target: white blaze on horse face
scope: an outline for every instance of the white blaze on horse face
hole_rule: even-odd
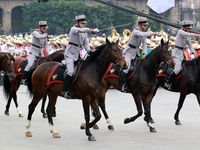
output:
[[[26,127],[26,131],[29,132],[30,132],[31,121],[29,120],[27,120]]]
[[[58,133],[55,129],[53,125],[50,123],[49,122],[50,132],[53,133]]]

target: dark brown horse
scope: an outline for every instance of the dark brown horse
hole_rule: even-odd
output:
[[[161,39],[161,44],[157,47],[149,54],[148,54],[144,60],[138,60],[137,63],[136,69],[128,81],[128,92],[126,93],[131,93],[135,101],[138,113],[135,116],[128,118],[125,119],[124,122],[126,124],[134,121],[143,114],[142,103],[143,103],[144,108],[144,112],[147,118],[147,126],[151,128],[149,128],[151,132],[156,132],[155,128],[152,125],[150,121],[151,118],[150,113],[150,109],[149,107],[151,103],[152,99],[152,97],[157,86],[157,80],[156,78],[157,74],[157,70],[160,63],[162,61],[166,62],[169,66],[173,66],[174,65],[174,61],[172,57],[171,58],[171,53],[168,49],[168,43],[169,42],[165,43]],[[109,77],[102,80],[101,93],[98,98],[99,105],[106,119],[106,121],[109,125],[108,128],[112,130],[114,129],[113,126],[110,121],[106,111],[105,108],[105,95],[108,89],[112,86],[118,90],[121,90],[121,83],[118,82],[119,79],[114,77]]]
[[[13,98],[15,105],[17,109],[17,111],[19,115],[19,117],[23,117],[22,113],[18,105],[17,99],[17,95],[16,93],[18,90],[19,89],[22,76],[23,75],[17,75],[15,79],[11,81],[11,79],[10,81],[7,75],[5,76],[4,77],[4,82],[3,80],[4,86],[4,92],[8,99],[7,106],[6,104],[6,109],[4,113],[7,115],[9,115],[9,111],[10,105],[12,98]],[[61,62],[64,58],[64,50],[60,50],[58,51],[53,53],[46,57],[41,57],[38,61],[38,65],[39,65],[47,61],[54,61]],[[15,71],[16,71],[18,64],[25,58],[19,57],[17,57],[14,63],[14,65]],[[43,99],[43,102],[41,112],[43,108],[44,110],[44,105],[45,101]],[[43,110],[43,116],[45,112]]]
[[[177,125],[181,125],[181,123],[179,119],[179,113],[183,105],[185,99],[187,95],[192,93],[196,95],[199,106],[200,104],[200,56],[196,58],[198,59],[194,59],[190,61],[185,61],[185,65],[183,67],[183,71],[181,77],[173,82],[171,88],[172,86],[172,92],[179,92],[180,94],[178,105],[178,107],[174,116],[176,126]],[[159,86],[159,85],[165,89],[164,86],[164,85],[166,78],[161,76],[156,78],[158,79],[158,85],[155,91],[155,95],[157,90],[157,89]],[[166,90],[168,90],[167,88]]]
[[[13,62],[15,62],[15,59],[10,53],[0,52],[0,70],[3,70],[5,72],[4,76],[9,76],[7,77],[11,80],[14,80],[16,76],[15,75],[15,71],[13,66]]]
[[[71,86],[70,91],[72,99],[82,99],[83,106],[86,124],[86,134],[89,140],[93,141],[96,140],[94,136],[91,133],[89,129],[91,127],[100,119],[101,115],[98,107],[97,96],[100,94],[101,82],[104,75],[108,66],[111,62],[119,64],[122,68],[126,68],[126,62],[122,55],[122,51],[119,47],[117,43],[110,43],[106,38],[106,43],[96,48],[96,51],[91,53],[89,57],[84,61],[79,71],[79,74],[77,78]],[[29,91],[33,94],[33,98],[28,108],[29,108],[27,121],[26,128],[26,136],[32,136],[30,129],[31,118],[36,106],[42,97],[47,94],[49,98],[49,103],[47,109],[48,120],[50,127],[50,131],[55,138],[60,137],[59,133],[54,128],[52,116],[53,110],[57,100],[57,97],[60,96],[63,88],[63,84],[59,83],[55,83],[47,86],[47,82],[53,70],[59,63],[53,62],[48,62],[43,64],[42,64],[32,73],[32,77],[29,76],[28,81],[28,85]],[[90,117],[89,110],[90,104],[92,108],[97,112],[97,116],[93,122],[89,123]],[[73,87],[76,92],[73,92]]]

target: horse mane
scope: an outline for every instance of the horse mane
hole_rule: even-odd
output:
[[[184,61],[186,62],[185,65],[190,66],[194,66],[195,61],[199,60],[197,61],[200,62],[200,56],[198,56],[197,59],[188,60]]]
[[[90,52],[90,56],[87,57],[83,64],[81,68],[81,70],[85,69],[86,66],[93,61],[96,57],[107,45],[108,44],[103,44],[95,48],[96,49],[94,52]]]

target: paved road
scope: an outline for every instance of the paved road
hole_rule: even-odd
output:
[[[27,107],[31,100],[31,99],[26,92],[26,89],[23,85],[18,92],[18,99],[19,105],[23,113],[24,117],[19,119],[13,102],[11,103],[10,116],[4,115],[6,100],[3,95],[2,86],[0,88],[1,95],[0,100],[1,111],[0,116],[0,150],[61,150],[65,149],[92,150],[119,150],[123,149],[127,150],[131,149],[138,150],[200,150],[200,141],[199,143],[200,136],[200,112],[195,95],[189,95],[186,99],[186,101],[180,115],[180,118],[182,125],[177,127],[174,122],[173,116],[176,109],[179,94],[166,91],[162,89],[159,89],[155,98],[152,104],[152,115],[156,123],[154,125],[157,131],[156,133],[150,133],[148,128],[142,117],[132,123],[124,125],[123,122],[126,117],[130,117],[136,114],[136,107],[131,95],[122,93],[113,89],[109,90],[106,97],[107,110],[115,129],[114,131],[109,131],[103,116],[98,124],[100,128],[99,130],[90,129],[95,136],[97,140],[96,142],[89,142],[83,130],[80,130],[80,124],[84,122],[84,118],[82,106],[82,102],[77,100],[66,100],[63,98],[58,97],[57,108],[57,116],[54,120],[55,127],[61,136],[61,139],[54,139],[50,133],[47,119],[43,119],[40,111],[41,101],[38,105],[33,116],[31,124],[31,129],[33,137],[29,138],[25,136],[25,126],[27,115]]]

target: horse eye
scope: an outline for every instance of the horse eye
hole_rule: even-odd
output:
[[[115,52],[117,52],[117,50],[112,50]]]

